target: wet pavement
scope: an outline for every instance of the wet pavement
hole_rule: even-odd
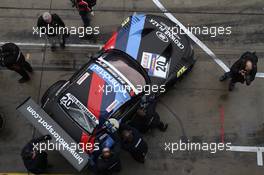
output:
[[[214,142],[219,143],[224,138],[224,142],[230,142],[234,145],[245,146],[264,146],[264,79],[257,78],[250,87],[238,84],[233,92],[228,92],[226,83],[218,82],[219,77],[224,71],[205,53],[197,46],[195,46],[195,55],[197,62],[192,71],[181,81],[176,84],[173,88],[160,98],[157,110],[164,121],[169,123],[168,131],[164,133],[157,131],[146,134],[145,138],[149,144],[149,154],[144,165],[134,162],[126,152],[122,153],[123,166],[122,175],[139,174],[154,174],[209,175],[213,174],[218,175],[263,175],[263,167],[258,167],[255,153],[220,152],[213,154],[206,152],[176,152],[172,154],[165,150],[165,143],[178,142],[182,137],[187,138],[191,142]],[[0,131],[0,173],[17,172],[27,172],[20,157],[20,151],[24,144],[32,138],[35,133],[33,127],[14,109],[29,96],[38,102],[47,88],[56,81],[69,78],[80,66],[88,61],[89,57],[97,52],[96,48],[68,46],[64,51],[60,49],[56,52],[51,52],[49,47],[45,46],[31,45],[24,44],[21,48],[24,54],[35,70],[31,76],[32,80],[28,83],[20,85],[17,81],[20,77],[15,73],[5,69],[0,69],[0,114],[4,116],[5,122],[5,129]],[[264,37],[263,33],[264,27],[264,0],[241,1],[224,0],[167,0],[162,1],[165,7],[169,9],[177,19],[187,26],[217,26],[232,27],[232,34],[214,37],[197,35],[220,58],[230,67],[244,51],[256,51],[259,58],[258,70],[264,73]],[[33,35],[32,27],[36,25],[38,16],[47,10],[60,15],[68,26],[82,26],[81,21],[77,11],[72,8],[69,0],[27,0],[22,3],[17,0],[0,0],[0,42],[39,43],[46,43],[45,39]],[[145,12],[163,15],[151,0],[106,0],[98,2],[92,22],[92,26],[99,26],[100,32],[96,43],[73,36],[68,39],[67,44],[103,44],[124,19],[135,12]],[[51,167],[49,173],[78,173],[57,153],[53,152],[49,154]]]

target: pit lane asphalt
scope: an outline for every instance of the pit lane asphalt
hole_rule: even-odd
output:
[[[184,134],[193,142],[217,142],[221,139],[220,132],[221,125],[220,114],[220,109],[224,109],[224,120],[225,142],[231,141],[235,145],[248,145],[252,146],[264,143],[263,132],[264,111],[263,106],[263,94],[264,80],[258,79],[249,87],[238,85],[235,91],[230,94],[227,90],[227,83],[221,83],[217,80],[223,71],[202,51],[195,46],[195,54],[198,60],[192,72],[159,100],[158,110],[163,120],[170,123],[169,129],[165,134],[155,131],[144,136],[150,145],[150,151],[145,166],[134,162],[127,153],[122,153],[123,167],[122,174],[217,174],[226,174],[243,175],[254,174],[259,175],[263,174],[263,167],[256,167],[256,155],[252,153],[241,153],[223,152],[215,154],[210,154],[206,152],[179,152],[172,154],[164,151],[164,142],[177,142]],[[46,89],[53,83],[60,79],[66,79],[71,76],[75,69],[87,61],[87,56],[97,51],[89,49],[69,48],[52,53],[49,48],[23,46],[22,51],[30,56],[29,60],[36,70],[32,76],[32,81],[26,84],[21,85],[16,82],[19,77],[16,73],[5,70],[0,70],[1,92],[0,110],[6,118],[6,129],[0,133],[0,172],[26,172],[19,155],[21,148],[32,136],[33,129],[26,120],[15,111],[15,107],[29,96],[38,101]],[[263,41],[263,2],[258,0],[245,2],[241,0],[234,2],[230,0],[220,1],[169,0],[164,3],[184,25],[207,26],[232,26],[232,35],[213,38],[206,36],[198,36],[203,41],[229,66],[238,58],[243,51],[248,50],[257,51],[260,59],[258,68],[264,72],[263,53],[264,46]],[[55,1],[26,0],[23,4],[16,0],[0,0],[0,41],[31,42],[44,42],[44,40],[32,35],[32,28],[36,23],[38,16],[47,9],[57,13],[63,18],[68,26],[81,26],[81,21],[77,12],[72,9],[67,0]],[[101,33],[97,42],[103,44],[124,18],[136,11],[148,11],[157,13],[158,9],[154,6],[150,0],[136,1],[107,0],[99,2],[92,23],[101,27]],[[50,156],[50,163],[54,166],[50,169],[50,173],[76,173],[72,168],[58,153],[52,152]],[[73,35],[67,43],[89,43],[85,40],[80,40]]]

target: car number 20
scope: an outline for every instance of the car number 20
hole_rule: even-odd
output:
[[[73,100],[68,96],[66,95],[61,98],[60,103],[68,109],[69,109],[69,108],[73,102]]]
[[[168,65],[169,65],[165,57],[160,56],[156,58],[155,70],[154,71],[154,76],[162,78],[166,78],[167,76],[168,69]]]

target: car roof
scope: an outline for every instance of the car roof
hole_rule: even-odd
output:
[[[89,115],[85,115],[90,118],[95,122],[101,122],[109,117],[117,111],[121,106],[140,93],[135,88],[127,89],[124,88],[131,87],[131,84],[122,73],[117,70],[108,62],[104,58],[104,56],[100,56],[99,58],[95,59],[88,64],[71,84],[71,85],[66,88],[60,96],[59,101],[64,97],[62,96],[72,97],[73,101],[77,101],[86,107],[81,107],[79,108]],[[109,51],[104,54],[108,55],[116,51]],[[67,113],[67,109],[63,108],[65,109]],[[95,116],[96,120],[94,120]]]

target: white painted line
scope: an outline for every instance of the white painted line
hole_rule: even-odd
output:
[[[264,78],[264,73],[258,73],[257,72],[256,77],[263,78]]]
[[[257,154],[257,162],[258,166],[263,166],[263,155],[261,151],[258,151]]]
[[[231,146],[230,152],[231,151],[246,152],[257,152],[259,150],[263,152],[264,152],[264,147],[258,147],[244,146]]]
[[[258,147],[242,146],[231,146],[231,147],[230,151],[237,152],[256,152],[257,154],[257,165],[259,166],[263,166],[263,157],[264,147]]]
[[[100,49],[104,46],[103,45],[97,44],[67,44],[64,46],[69,47],[84,48],[96,48]],[[39,46],[44,47],[45,45],[45,43],[29,43],[15,42],[16,45],[21,46]],[[6,43],[9,43],[7,42],[0,42],[0,45],[2,45]],[[46,45],[50,47],[51,46],[49,43]]]
[[[168,11],[160,2],[159,0],[152,0],[155,4],[164,14],[165,15],[172,21],[178,25],[183,31],[189,31],[189,32],[186,33],[189,37],[207,53],[225,72],[229,72],[230,70],[224,63],[224,62],[217,57],[212,51],[211,49],[210,49],[201,41],[193,34],[178,20],[170,13]],[[259,73],[255,76],[257,77],[264,78],[264,73]]]

